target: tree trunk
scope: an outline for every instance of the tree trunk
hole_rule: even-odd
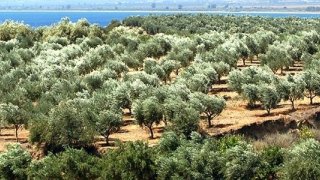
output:
[[[18,133],[19,125],[15,125],[15,132],[16,142],[19,142],[18,137]]]
[[[246,59],[244,58],[242,58],[243,64],[243,66],[246,66],[246,61],[245,63]]]
[[[222,75],[218,74],[218,84],[221,84],[221,76]]]
[[[175,73],[178,77],[179,73],[179,69],[176,69]]]
[[[152,126],[148,126],[150,133],[150,139],[154,139],[154,134],[152,128]]]
[[[271,109],[267,108],[267,115],[270,115],[271,113]]]
[[[168,123],[167,120],[167,119],[165,115],[163,120],[166,127]]]
[[[208,128],[211,128],[212,126],[211,121],[212,117],[211,116],[207,116],[208,126]]]
[[[129,112],[130,117],[132,114],[132,108],[130,107],[128,108]]]
[[[252,63],[254,58],[254,56],[250,56],[250,63]]]
[[[295,109],[294,100],[290,100],[291,102],[292,109],[294,112]]]
[[[313,105],[313,98],[316,96],[313,96],[312,90],[308,90],[309,94],[309,97],[308,97],[310,100],[310,105]]]
[[[107,146],[111,145],[109,143],[109,133],[108,135],[104,135],[105,140],[106,142],[106,146]]]
[[[212,126],[211,122],[212,116],[213,115],[209,115],[207,114],[208,128],[211,128]]]

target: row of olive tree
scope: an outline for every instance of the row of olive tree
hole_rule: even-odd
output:
[[[238,70],[232,71],[229,76],[228,83],[230,88],[241,94],[244,98],[248,100],[248,106],[252,108],[256,106],[256,102],[260,102],[270,115],[270,110],[277,107],[278,104],[281,100],[290,101],[293,110],[295,110],[295,101],[301,99],[305,97],[309,99],[311,104],[313,104],[313,99],[319,94],[320,80],[320,74],[316,71],[312,69],[309,69],[295,75],[289,75],[285,77],[279,77],[273,74],[271,70],[267,67],[251,67],[241,70],[243,71]]]

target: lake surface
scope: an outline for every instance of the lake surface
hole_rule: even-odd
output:
[[[81,18],[85,18],[91,23],[96,23],[102,26],[106,26],[113,20],[122,20],[130,16],[144,16],[151,15],[178,14],[194,14],[203,13],[221,15],[235,15],[240,16],[249,15],[253,16],[276,17],[289,17],[312,18],[320,18],[320,13],[296,13],[258,12],[205,12],[182,11],[178,12],[178,11],[173,12],[167,11],[142,12],[134,11],[86,11],[15,11],[0,11],[0,22],[4,22],[6,20],[13,20],[26,23],[34,27],[44,26],[53,24],[58,22],[64,17],[68,17],[74,22]]]

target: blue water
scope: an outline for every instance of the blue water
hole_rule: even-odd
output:
[[[85,18],[91,23],[96,23],[102,26],[106,26],[113,20],[122,20],[130,16],[144,16],[152,14],[154,15],[169,14],[176,14],[180,13],[191,14],[189,13],[195,14],[200,12],[97,12],[95,11],[89,12],[69,11],[50,12],[28,11],[20,12],[22,11],[12,12],[0,12],[0,23],[6,20],[12,20],[26,23],[33,27],[36,27],[50,25],[56,23],[61,20],[61,18],[65,17],[69,17],[75,23],[78,19]],[[244,12],[228,13],[222,12],[212,13],[211,11],[210,14],[229,15],[240,15],[238,16],[247,15],[257,16],[272,17],[290,17],[295,16],[293,17],[308,18],[320,18],[320,13],[266,13],[258,13]],[[208,13],[210,12],[201,12],[202,13]]]

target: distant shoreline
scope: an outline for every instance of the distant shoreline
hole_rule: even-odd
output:
[[[68,12],[73,13],[101,13],[127,13],[125,12],[132,13],[174,13],[179,14],[177,13],[187,14],[189,13],[194,14],[198,13],[199,14],[320,14],[320,10],[319,12],[298,11],[200,11],[194,10],[196,11],[188,10],[184,10],[180,11],[172,10],[164,11],[166,10],[154,10],[156,11],[148,10],[0,10],[0,13],[9,12],[24,12],[29,13],[27,12],[34,13],[38,13],[36,12],[42,13],[51,12],[64,13]]]
[[[175,15],[179,14],[188,15],[197,15],[199,14],[217,16],[259,16],[269,18],[287,18],[292,17],[314,19],[320,19],[320,12],[294,12],[272,11],[210,11],[148,11],[122,11],[118,10],[98,11],[74,10],[66,10],[62,11],[54,10],[12,10],[8,11],[0,11],[0,23],[4,22],[7,20],[11,20],[24,23],[34,27],[48,26],[59,22],[62,18],[67,17],[73,22],[77,22],[78,20],[83,18],[87,19],[90,23],[97,24],[101,26],[107,26],[113,20],[122,21],[128,17],[135,16],[143,16],[141,17],[152,15],[156,16],[169,15]]]

